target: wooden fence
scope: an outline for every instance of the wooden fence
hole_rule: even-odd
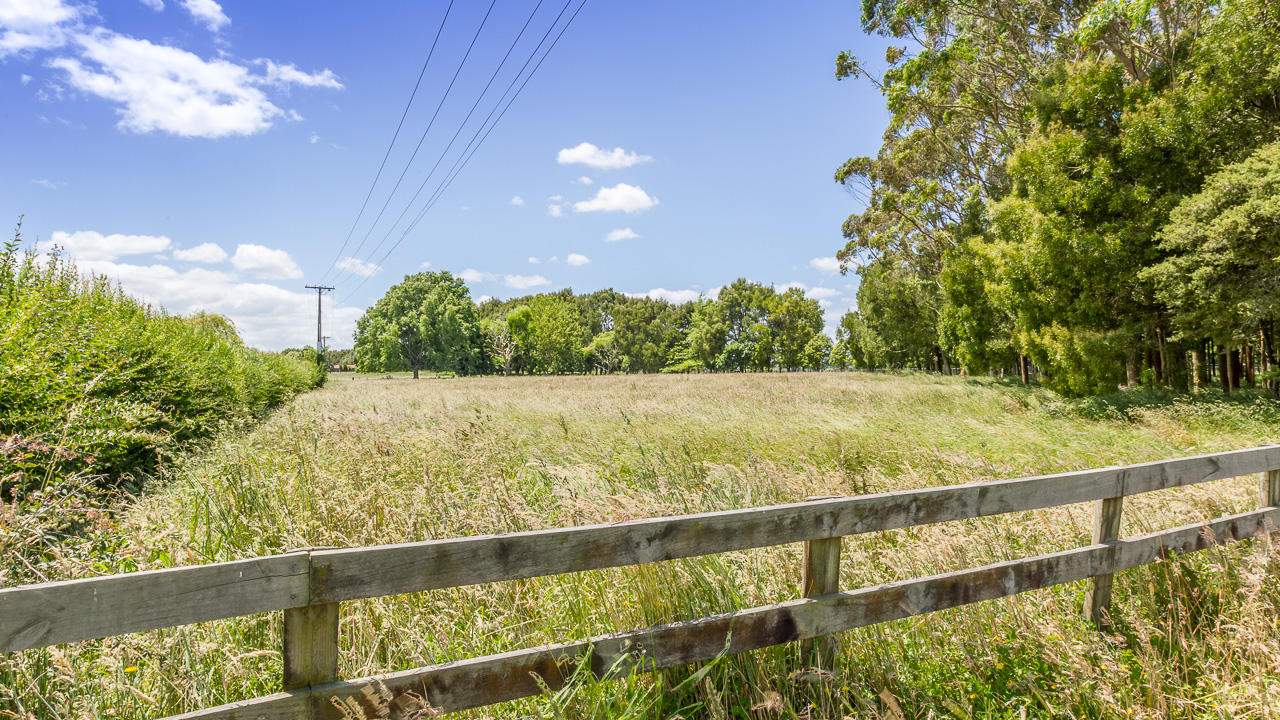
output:
[[[767,507],[570,528],[348,549],[314,549],[240,561],[0,589],[0,653],[279,610],[283,610],[283,692],[173,717],[223,720],[421,716],[428,705],[437,712],[451,712],[525,697],[560,688],[577,668],[588,667],[598,676],[673,667],[794,641],[809,642],[833,633],[1075,581],[1090,580],[1085,611],[1095,622],[1106,623],[1112,573],[1251,536],[1275,532],[1280,522],[1280,444],[1253,449],[1037,477],[838,498]],[[656,627],[346,681],[338,680],[338,625],[342,601],[663,561],[804,541],[805,547],[804,598]],[[1094,544],[1072,550],[844,592],[837,587],[842,536],[1081,503],[1095,502]],[[1124,496],[1253,474],[1259,474],[1261,509],[1137,537],[1117,539]]]

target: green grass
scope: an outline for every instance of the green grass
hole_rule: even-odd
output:
[[[1275,440],[1280,410],[1256,396],[1183,398],[1147,394],[1078,401],[993,380],[849,373],[800,374],[404,379],[340,375],[320,390],[300,396],[248,434],[226,434],[211,449],[171,467],[162,487],[86,532],[82,542],[99,544],[46,571],[56,578],[242,558],[312,545],[353,546],[552,527],[789,502],[811,495],[858,493],[1005,478],[1254,446]],[[1250,542],[1119,575],[1116,586],[1117,632],[1100,635],[1080,619],[1083,583],[846,633],[833,675],[807,672],[796,647],[782,647],[613,683],[578,682],[558,694],[463,714],[470,717],[809,718],[908,718],[1272,718],[1280,713],[1280,590],[1275,578],[1280,555],[1264,542]],[[651,565],[345,603],[340,672],[356,677],[649,625],[797,597],[801,548],[788,546]],[[0,659],[0,711],[19,717],[147,717],[270,693],[278,688],[280,617],[270,614],[7,655]],[[846,589],[1078,546],[1088,541],[1091,508],[1072,506],[845,539],[841,581]],[[1135,534],[1254,508],[1257,481],[1248,477],[1126,499],[1124,534]],[[21,536],[21,516],[0,515],[0,527]]]

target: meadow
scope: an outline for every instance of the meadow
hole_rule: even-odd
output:
[[[324,388],[298,396],[249,432],[226,432],[204,451],[172,461],[142,497],[123,498],[45,566],[12,570],[11,577],[54,579],[245,558],[309,546],[353,546],[543,528],[792,502],[813,495],[852,494],[1007,478],[1255,446],[1276,440],[1280,406],[1254,395],[1179,396],[1144,390],[1081,402],[994,379],[828,372],[800,373],[409,379],[334,375]],[[807,669],[797,647],[780,647],[688,668],[604,683],[581,680],[555,694],[461,714],[465,717],[784,718],[1280,718],[1280,553],[1267,542],[1246,542],[1121,574],[1115,583],[1115,631],[1101,634],[1081,619],[1082,582],[843,634],[832,674]],[[651,625],[797,597],[801,574],[801,547],[787,546],[650,565],[361,601],[343,605],[341,674],[354,677]],[[184,711],[276,691],[281,670],[279,613],[0,656],[0,718],[143,718]],[[1087,544],[1092,508],[1082,505],[845,538],[841,586],[848,589]],[[1126,499],[1123,535],[1142,533],[1256,507],[1256,481],[1239,478]],[[28,530],[22,515],[1,507],[0,526],[12,541]]]

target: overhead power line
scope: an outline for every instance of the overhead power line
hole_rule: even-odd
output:
[[[581,0],[574,12],[560,30],[524,80],[520,83],[520,77],[541,48],[573,0],[568,0],[527,60],[489,114],[477,129],[446,177],[437,187],[428,201],[394,244],[382,255],[377,264],[383,263],[417,226],[469,162],[495,128],[574,21],[588,0]],[[364,278],[344,297],[343,302],[351,298],[366,282],[368,278]],[[518,81],[519,86],[503,107],[503,101]],[[488,124],[496,111],[498,117]]]
[[[377,216],[372,223],[353,254],[358,256],[360,252],[390,204],[435,122],[443,106],[455,84],[491,14],[497,0],[491,0],[490,4],[465,53],[458,65],[430,120],[421,135],[415,147]]]
[[[340,248],[322,277],[323,281],[334,268],[344,252],[360,221],[384,169],[418,91],[434,53],[453,4],[454,0],[450,0],[448,5],[439,25],[428,54],[423,64],[414,86],[400,118],[394,133],[359,211]]]

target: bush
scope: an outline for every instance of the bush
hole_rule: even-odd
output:
[[[0,251],[0,499],[65,482],[82,483],[87,477],[102,485],[134,483],[170,454],[208,436],[225,424],[259,418],[293,395],[324,382],[318,365],[245,347],[229,320],[211,314],[176,318],[140,302],[103,278],[82,279],[72,264],[60,258],[18,253],[16,238]]]

